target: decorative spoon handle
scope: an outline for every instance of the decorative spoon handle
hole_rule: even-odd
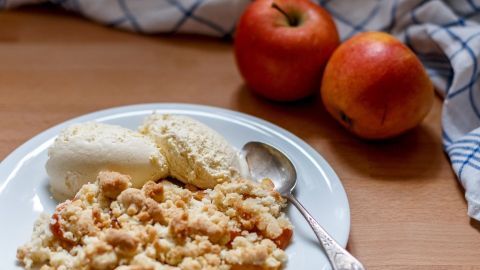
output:
[[[347,251],[338,244],[321,226],[311,215],[304,207],[292,194],[288,194],[286,197],[291,203],[297,207],[297,208],[306,219],[313,230],[324,249],[334,270],[363,270],[365,269],[363,265]]]

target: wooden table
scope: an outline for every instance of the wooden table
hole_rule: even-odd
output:
[[[231,44],[213,39],[193,37],[140,36],[104,27],[67,13],[38,7],[0,13],[0,158],[4,157],[21,144],[39,132],[72,117],[113,106],[151,102],[182,102],[203,104],[222,107],[247,113],[270,121],[292,132],[310,144],[328,160],[342,180],[350,201],[352,226],[348,249],[370,269],[480,269],[480,225],[467,217],[463,190],[457,182],[441,146],[440,126],[441,100],[437,99],[431,112],[421,126],[397,139],[380,143],[370,143],[356,139],[346,132],[326,114],[317,98],[292,104],[281,104],[269,102],[252,95],[245,87],[235,67]]]

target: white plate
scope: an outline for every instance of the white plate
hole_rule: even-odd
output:
[[[48,179],[44,166],[47,160],[47,150],[60,130],[73,123],[95,121],[119,125],[136,130],[144,117],[154,112],[188,115],[206,124],[220,133],[232,144],[239,149],[247,142],[252,140],[266,142],[279,148],[291,158],[298,172],[297,197],[331,235],[344,247],[347,243],[350,225],[350,212],[346,194],[336,174],[328,164],[314,149],[297,137],[283,129],[265,121],[245,114],[212,107],[170,103],[168,104],[146,104],[114,108],[85,115],[63,123],[47,130],[36,136],[11,153],[0,165],[0,214],[1,218],[0,241],[0,270],[21,269],[16,262],[15,256],[17,247],[29,240],[35,220],[41,212],[53,213],[56,203],[50,196],[48,189]],[[295,228],[293,241],[287,249],[288,259],[287,269],[330,269],[328,262],[311,229],[296,209],[290,206],[287,213]]]

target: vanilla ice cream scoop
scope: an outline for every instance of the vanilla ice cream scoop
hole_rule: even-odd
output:
[[[200,188],[213,188],[216,184],[239,177],[242,170],[242,164],[235,150],[221,135],[205,125],[191,118],[185,116],[153,114],[146,118],[144,124],[139,128],[140,132],[153,138],[166,157],[169,165],[169,175],[185,183],[191,184]]]
[[[156,146],[155,142],[148,137],[137,132],[119,126],[89,122],[85,123],[72,125],[61,132],[49,150],[49,158],[46,165],[46,169],[50,179],[51,191],[56,200],[64,200],[74,196],[81,186],[89,182],[94,182],[99,172],[103,170],[110,170],[131,176],[132,187],[139,188],[149,180],[156,180],[167,176],[168,170],[166,159]]]

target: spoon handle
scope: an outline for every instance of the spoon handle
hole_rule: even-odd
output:
[[[292,194],[288,194],[286,197],[291,203],[297,207],[297,208],[306,219],[313,230],[324,249],[334,270],[363,270],[365,269],[363,265],[347,251],[338,244],[321,226],[305,208]]]

